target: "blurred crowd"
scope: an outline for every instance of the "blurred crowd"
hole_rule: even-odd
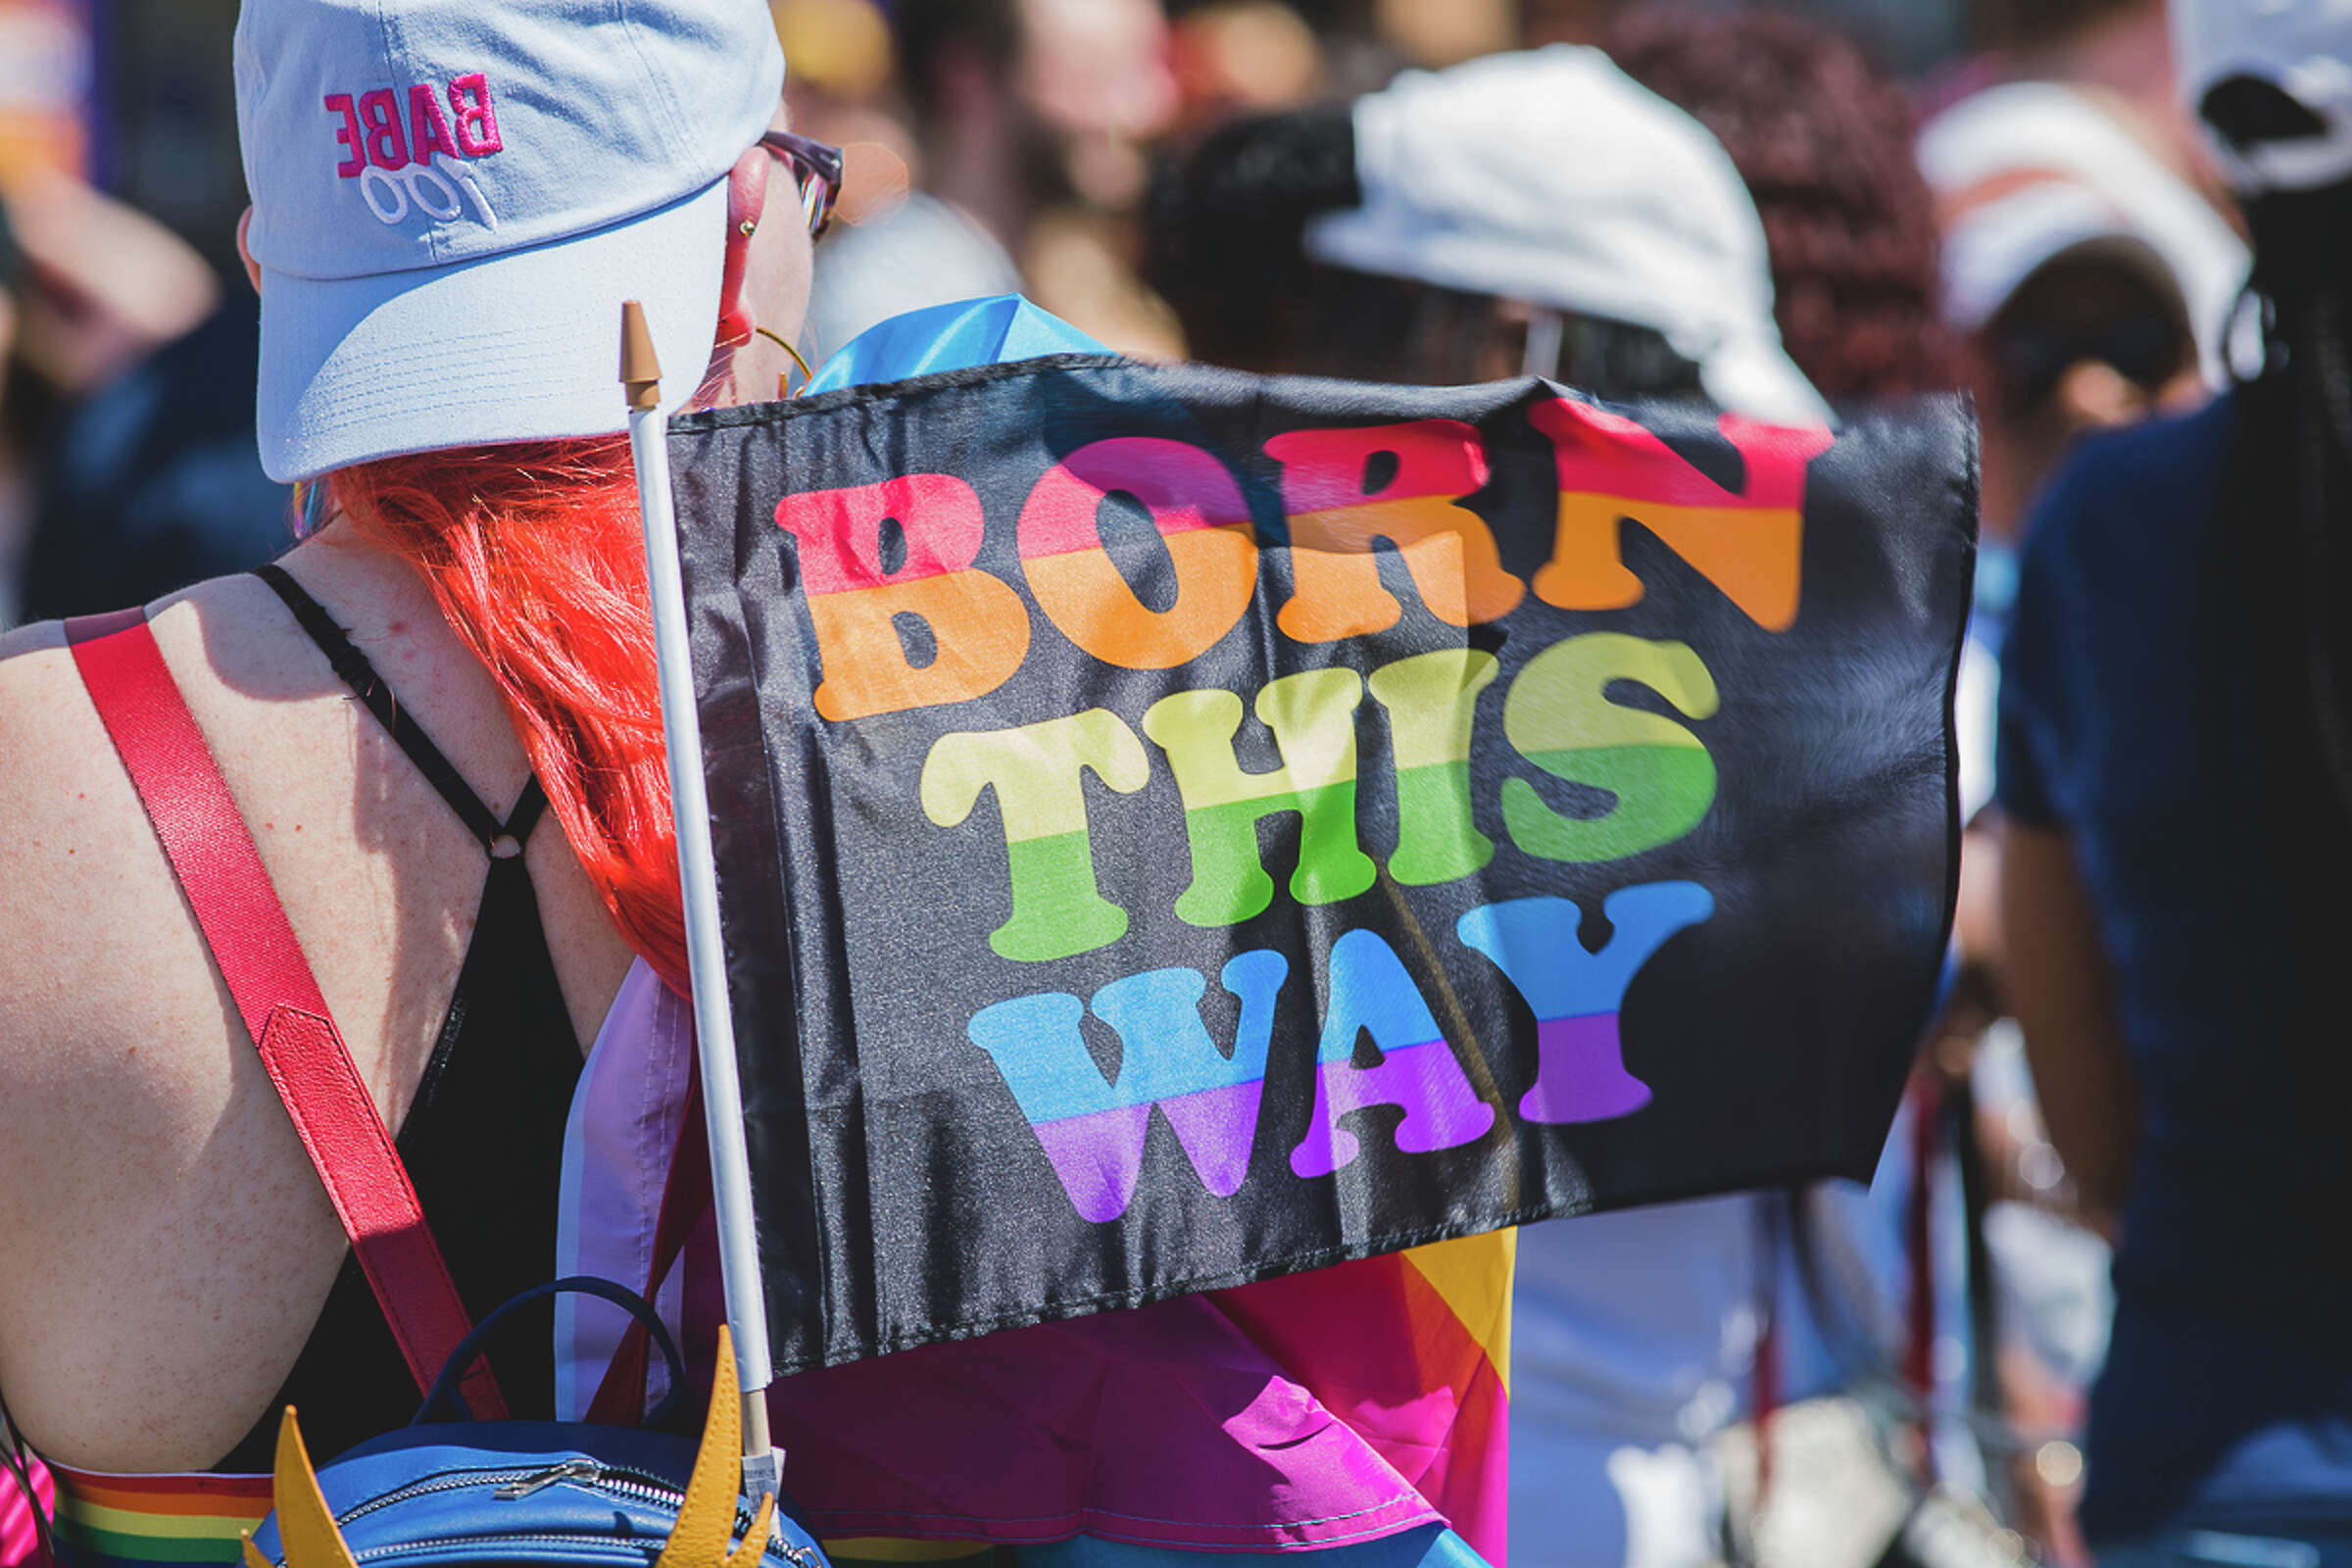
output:
[[[1877,1182],[1719,1200],[1534,1229],[1521,1236],[1512,1440],[1514,1559],[1523,1566],[2091,1561],[2082,1522],[2088,1395],[2106,1351],[2121,1187],[2067,1160],[2083,1142],[2046,1124],[2013,993],[2019,890],[2002,882],[2003,760],[2032,749],[2003,733],[2000,652],[2020,612],[2021,552],[2058,478],[2092,434],[2189,413],[2264,365],[2266,322],[2245,305],[2252,231],[2181,88],[2164,0],[1851,0],[1758,6],[1579,0],[774,0],[795,130],[846,149],[838,218],[821,245],[803,355],[812,367],[879,320],[931,304],[1015,291],[1126,355],[1434,385],[1537,372],[1609,397],[1700,396],[1765,419],[1809,421],[1856,401],[1965,389],[1982,419],[1982,525],[1975,616],[1954,704],[1965,846],[1951,973]],[[108,609],[269,559],[290,541],[289,499],[260,472],[251,431],[257,312],[229,241],[242,204],[226,95],[231,0],[0,0],[0,623]],[[2321,1556],[2163,1558],[2317,1565]]]

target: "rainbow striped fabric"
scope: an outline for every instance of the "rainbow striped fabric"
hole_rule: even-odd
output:
[[[1326,1408],[1357,1433],[1494,1568],[1503,1568],[1506,1549],[1510,1329],[1517,1231],[1501,1231],[1448,1241],[1216,1293],[1217,1304]]]
[[[212,1568],[239,1561],[241,1532],[257,1527],[271,1507],[271,1478],[267,1475],[172,1474],[144,1476],[88,1472],[54,1464],[59,1544],[72,1560],[65,1568]]]
[[[1433,1515],[1442,1517],[1491,1565],[1503,1565],[1506,1506],[1509,1326],[1515,1233],[1502,1231],[1215,1293],[1214,1307],[1295,1386],[1352,1432],[1368,1461],[1404,1489],[1395,1522],[1376,1520],[1371,1530],[1232,1531],[1224,1549],[1288,1544],[1295,1548],[1337,1547]],[[239,1560],[239,1532],[257,1526],[272,1505],[268,1475],[118,1475],[55,1466],[60,1540],[73,1568],[222,1568]],[[935,1516],[904,1537],[891,1527],[906,1516],[851,1521],[826,1517],[828,1544],[853,1561],[931,1561],[986,1551],[987,1540],[912,1540],[908,1536],[999,1534],[980,1524],[993,1510],[977,1503],[965,1527]],[[945,1353],[968,1363],[969,1348],[941,1348],[860,1364],[859,1380]],[[818,1480],[830,1457],[818,1446],[799,1450],[805,1484]],[[1010,1403],[999,1403],[1000,1445],[1020,1429]],[[1220,1497],[1240,1521],[1264,1499]],[[1107,1534],[1136,1545],[1160,1544],[1132,1527]],[[801,1378],[792,1404],[806,1411],[814,1383]],[[975,1473],[966,1479],[985,1494],[993,1478]],[[1050,1526],[1032,1544],[1069,1533]],[[1310,1464],[1298,1479],[1314,1485],[1318,1468]]]

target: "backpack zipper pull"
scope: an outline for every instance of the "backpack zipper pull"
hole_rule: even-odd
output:
[[[573,1458],[563,1461],[552,1467],[499,1488],[493,1495],[499,1500],[513,1500],[525,1497],[562,1481],[591,1481],[601,1476],[603,1468],[594,1461],[583,1458]]]

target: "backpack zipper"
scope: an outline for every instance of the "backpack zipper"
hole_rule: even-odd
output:
[[[568,1483],[674,1510],[684,1500],[682,1492],[638,1473],[608,1469],[592,1459],[576,1457],[536,1469],[493,1468],[452,1473],[414,1483],[357,1505],[336,1517],[338,1528],[386,1507],[418,1496],[475,1488],[503,1481],[492,1495],[499,1500],[516,1500],[558,1483]],[[434,1542],[416,1542],[363,1550],[355,1554],[362,1560],[399,1551],[480,1541],[472,1537]],[[821,1559],[801,1546],[772,1542],[767,1549],[804,1568],[818,1568]],[[611,1537],[538,1536],[525,1539],[617,1544]],[[738,1496],[735,1509],[737,1530],[748,1529],[754,1514]]]
[[[355,1505],[335,1518],[339,1528],[383,1508],[417,1496],[480,1486],[503,1480],[509,1483],[523,1481],[541,1474],[543,1470],[504,1467],[449,1472],[411,1484]]]
[[[684,1494],[632,1472],[609,1470],[594,1460],[576,1456],[551,1466],[529,1469],[511,1467],[450,1472],[416,1482],[353,1506],[335,1519],[340,1528],[380,1509],[420,1496],[501,1483],[493,1495],[501,1500],[514,1500],[562,1481],[595,1485],[646,1501],[676,1505]]]
[[[588,1481],[602,1478],[603,1468],[596,1462],[586,1458],[572,1458],[524,1478],[500,1487],[493,1495],[500,1500],[515,1500],[529,1495],[561,1481],[569,1480]]]
[[[560,1483],[566,1483],[674,1509],[683,1502],[683,1492],[640,1473],[607,1468],[595,1460],[577,1457],[520,1476],[494,1492],[495,1498],[514,1501]],[[750,1517],[738,1498],[738,1519]]]

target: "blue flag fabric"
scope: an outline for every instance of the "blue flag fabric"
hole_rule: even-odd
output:
[[[804,390],[804,395],[816,395],[853,386],[896,381],[933,373],[1066,353],[1108,353],[1104,346],[1018,295],[1002,295],[927,308],[888,319],[859,334],[829,359]]]

